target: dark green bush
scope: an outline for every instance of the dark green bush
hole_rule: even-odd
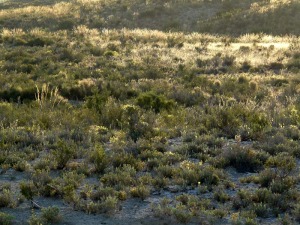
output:
[[[54,150],[53,149],[53,154],[57,163],[57,165],[58,169],[62,169],[65,167],[69,160],[73,158],[75,154],[76,148],[75,150],[75,146],[62,140],[59,140],[56,144]]]
[[[0,224],[3,225],[12,225],[13,223],[13,221],[14,217],[6,213],[2,212],[0,212]]]
[[[175,103],[171,100],[169,100],[165,97],[161,95],[158,95],[152,92],[146,92],[148,93],[143,93],[138,96],[137,99],[137,105],[138,105],[142,108],[146,109],[147,110],[152,110],[156,113],[158,113],[162,110],[169,110],[175,106]]]
[[[225,166],[230,166],[234,167],[237,171],[242,172],[254,172],[258,170],[262,167],[263,163],[259,153],[253,149],[249,148],[241,147],[237,145],[235,145],[230,147],[230,149],[223,151],[225,152],[221,155],[224,157],[225,161]]]
[[[97,145],[94,150],[91,156],[91,160],[94,164],[95,166],[96,172],[101,173],[104,171],[108,164],[108,159],[106,155],[105,151],[103,147],[99,145]]]
[[[45,208],[42,208],[42,212],[41,217],[43,221],[47,224],[50,223],[50,224],[54,223],[58,223],[61,219],[61,216],[59,210],[60,212],[59,208],[55,207],[49,207]]]

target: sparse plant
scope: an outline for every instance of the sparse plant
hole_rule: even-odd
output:
[[[57,87],[52,89],[50,89],[49,84],[43,84],[42,88],[40,89],[36,86],[37,91],[36,96],[36,100],[41,110],[42,110],[46,107],[48,107],[51,109],[60,104],[63,100],[63,98],[59,95]]]

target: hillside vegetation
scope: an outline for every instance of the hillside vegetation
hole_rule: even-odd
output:
[[[45,0],[8,0],[0,2],[0,207],[0,224],[94,224],[93,217],[79,213],[108,215],[107,224],[181,224],[296,224],[300,222],[299,164],[300,150],[300,19],[300,2],[296,0],[245,1],[195,0],[144,1],[82,0],[59,1]]]
[[[242,34],[251,33],[266,33],[274,35],[300,35],[300,2],[296,0],[188,0],[122,0],[55,0],[36,1],[26,0],[22,1],[18,0],[6,0],[1,4],[0,25],[7,28],[12,28],[31,29],[37,27],[50,31],[56,31],[62,29],[72,30],[74,26],[84,25],[91,29],[94,28],[100,29],[104,28],[111,29],[125,27],[131,29],[154,29],[163,31],[206,32],[217,34],[238,36]]]

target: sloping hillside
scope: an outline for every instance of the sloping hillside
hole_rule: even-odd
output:
[[[299,0],[280,1],[270,0],[72,0],[0,0],[0,225],[49,224],[91,225],[95,224],[122,225],[208,224],[213,225],[279,225],[300,223],[300,52],[299,21]]]
[[[174,0],[156,1],[146,0],[142,1],[138,0],[126,0],[122,1],[112,0],[82,0],[56,1],[52,0],[42,1],[33,1],[7,0],[0,4],[0,25],[9,28],[20,28],[27,29],[35,27],[43,28],[48,30],[71,29],[75,26],[81,25],[85,25],[91,28],[140,28],[155,29],[165,31],[204,32],[219,34],[223,34],[238,35],[248,33],[265,33],[277,35],[289,34],[300,35],[300,2],[297,0],[274,0],[270,1],[244,0],[212,0],[208,1],[182,0]]]

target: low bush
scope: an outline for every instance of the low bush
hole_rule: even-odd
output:
[[[13,196],[11,190],[7,189],[4,189],[0,191],[0,208],[4,207],[8,207],[13,205]]]
[[[56,162],[57,160],[57,165],[58,169],[62,169],[65,167],[69,160],[73,158],[75,153],[75,146],[62,140],[59,140],[56,144],[54,149],[53,152]]]
[[[3,225],[12,225],[13,223],[13,221],[14,217],[6,213],[2,212],[0,212],[0,224]]]
[[[158,95],[152,92],[146,92],[148,93],[143,93],[138,96],[137,99],[137,105],[147,110],[152,110],[156,113],[160,112],[162,110],[169,110],[173,107],[175,106],[175,102],[171,101],[173,100],[168,100],[167,98],[162,95]]]
[[[148,187],[144,185],[139,185],[139,186],[131,188],[130,192],[133,197],[137,197],[143,199],[141,200],[145,200],[148,197],[150,196],[150,191],[149,187]]]
[[[249,148],[243,147],[236,145],[232,145],[227,151],[226,149],[222,155],[222,156],[225,160],[225,165],[223,166],[230,166],[234,167],[237,171],[242,172],[254,172],[262,168],[263,164],[264,156],[260,154],[256,150]]]
[[[94,150],[91,156],[91,161],[94,163],[96,172],[101,173],[104,171],[108,164],[108,159],[106,155],[105,151],[103,147],[99,145],[97,145]]]
[[[55,207],[48,207],[46,208],[42,208],[42,212],[41,214],[42,222],[43,220],[45,224],[51,223],[50,224],[54,223],[58,223],[61,219],[60,211],[59,208]]]

